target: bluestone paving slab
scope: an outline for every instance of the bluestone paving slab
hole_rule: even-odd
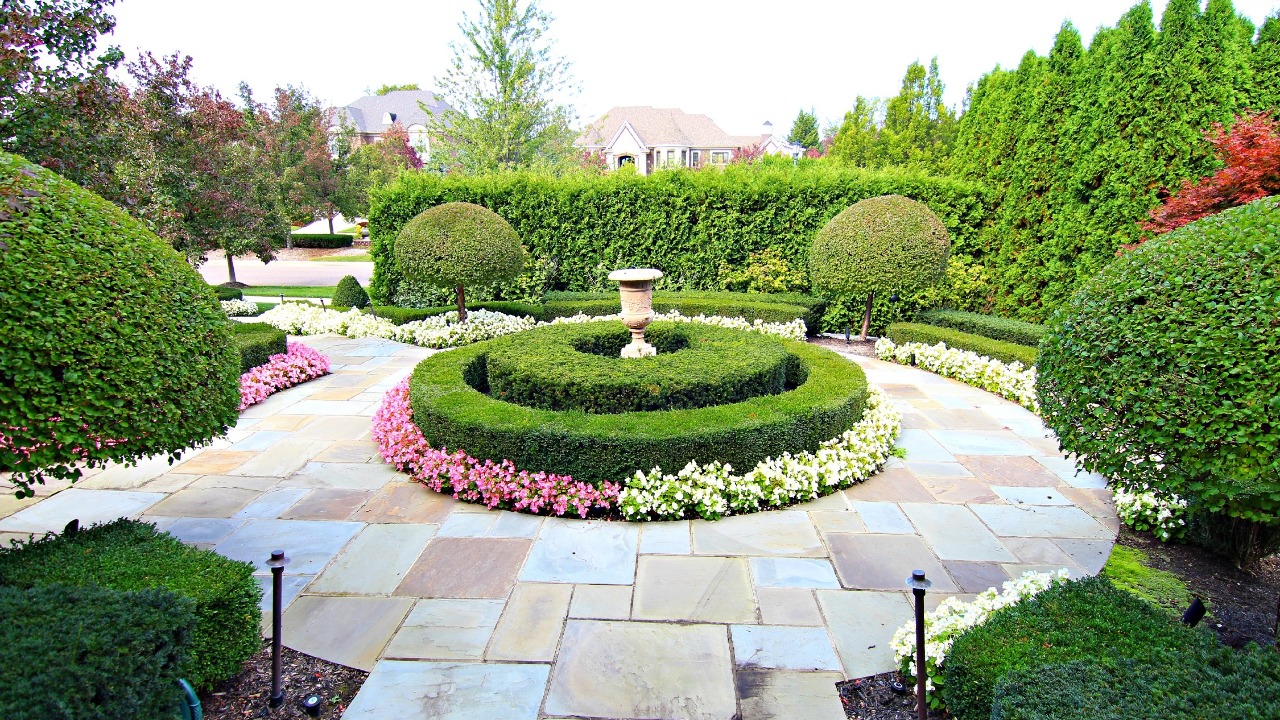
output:
[[[269,572],[265,564],[273,550],[283,550],[290,561],[286,567],[286,574],[317,574],[364,525],[353,522],[252,519],[214,547],[217,552],[230,558],[254,563],[259,572]]]
[[[657,522],[641,523],[640,530],[639,553],[644,554],[655,554],[688,555],[692,553],[691,527],[689,521],[673,521],[671,522]]]
[[[811,671],[829,670],[838,671],[841,667],[826,630],[821,628],[761,625],[730,625],[730,631],[735,663],[738,668],[754,668]]]
[[[265,431],[247,432],[245,438],[233,441],[229,449],[233,451],[264,451],[279,441],[289,437],[290,433],[283,431]]]
[[[821,533],[837,532],[867,532],[867,527],[857,513],[851,510],[843,511],[819,511],[810,513],[811,520]]]
[[[915,534],[915,529],[899,507],[893,503],[869,502],[853,502],[854,509],[863,522],[867,532],[879,534]]]
[[[1006,537],[1002,541],[1010,550],[1014,552],[1021,564],[1043,564],[1047,565],[1056,564],[1060,565],[1074,564],[1074,560],[1068,555],[1056,544],[1048,538],[1030,538]]]
[[[635,586],[632,619],[733,623],[755,623],[757,618],[756,605],[746,560],[741,558],[664,556],[649,555],[640,557]]]
[[[337,441],[358,441],[370,439],[372,426],[368,418],[357,416],[327,416],[318,418],[292,434],[294,438]]]
[[[233,515],[234,518],[257,518],[268,519],[275,518],[311,491],[306,488],[280,488],[265,493]]]
[[[1114,534],[1089,515],[1076,507],[975,505],[971,509],[999,536],[1071,538],[1114,541]]]
[[[253,579],[263,592],[259,604],[259,609],[264,613],[263,634],[269,638],[272,631],[273,581],[272,576],[268,574],[254,574]],[[281,603],[282,609],[287,609],[314,579],[314,575],[285,574],[282,578],[282,585]]]
[[[1108,483],[1106,478],[1100,474],[1093,472],[1082,472],[1084,471],[1069,476],[1065,475],[1060,475],[1063,481],[1072,487],[1086,489],[1103,489],[1108,487]]]
[[[378,595],[393,593],[437,530],[435,525],[373,524],[365,527],[328,566],[316,580],[312,588],[313,593]]]
[[[899,502],[927,502],[932,500],[931,495],[911,471],[905,468],[886,468],[870,478],[843,491],[843,495],[851,500],[864,501]]]
[[[1059,538],[1053,541],[1077,564],[1082,567],[1091,574],[1097,574],[1103,569],[1110,555],[1113,543],[1109,540],[1075,540]]]
[[[1103,489],[1066,487],[1061,489],[1061,493],[1073,504],[1103,523],[1117,519],[1114,498],[1110,490]]]
[[[440,527],[439,536],[444,537],[485,537],[497,518],[497,513],[454,513],[449,515]]]
[[[140,459],[136,465],[130,466],[120,463],[111,463],[90,477],[77,481],[77,487],[88,489],[135,489],[144,484],[170,472],[174,466],[168,462],[167,455]],[[64,489],[59,483],[47,482],[34,488],[37,497],[46,496],[52,491]]]
[[[191,480],[187,487],[196,488],[231,488],[264,492],[274,489],[281,479],[273,476],[208,475],[195,477],[185,476]],[[163,476],[146,485],[150,487],[168,477],[185,477],[183,476]],[[173,492],[180,488],[174,488]]]
[[[574,587],[566,584],[548,584],[520,583],[513,590],[485,656],[487,661],[520,661],[549,662],[555,657]]]
[[[310,459],[324,450],[328,443],[321,441],[288,439],[277,442],[270,451],[258,454],[235,469],[231,474],[250,476],[267,476],[283,478],[295,472],[307,464]]]
[[[357,513],[353,519],[365,522],[378,523],[404,522],[417,524],[442,522],[459,503],[450,497],[433,491],[421,484],[398,479],[383,486]]]
[[[249,460],[257,457],[257,453],[252,451],[241,451],[209,449],[200,451],[189,459],[174,466],[170,472],[178,474],[192,474],[196,475],[219,474],[226,474],[236,469]]]
[[[205,488],[189,487],[170,495],[149,510],[153,514],[180,517],[228,518],[262,495],[262,491],[236,488]]]
[[[575,618],[594,619],[625,620],[630,619],[633,587],[628,585],[575,585],[568,616]]]
[[[1073,505],[1072,501],[1056,488],[1052,487],[1017,486],[1012,487],[992,486],[992,490],[1010,505]]]
[[[337,441],[330,444],[328,448],[315,457],[316,462],[349,462],[353,463],[372,462],[377,462],[379,458],[377,444],[371,441]]]
[[[505,598],[515,584],[517,574],[525,560],[532,542],[526,539],[466,538],[437,537],[430,541],[395,592],[400,596],[450,598]]]
[[[589,583],[596,584],[632,584],[635,574],[639,529],[633,524],[548,519],[544,522],[519,578],[523,582]]]
[[[983,523],[966,506],[932,503],[904,503],[900,506],[939,558],[945,560],[1012,562],[1017,559]]]
[[[735,685],[741,708],[740,720],[843,720],[846,716],[834,684],[845,679],[840,673],[820,672],[802,672],[750,669],[740,669],[735,674]]]
[[[819,626],[824,625],[812,590],[797,588],[757,587],[756,592],[762,623],[772,625]]]
[[[362,393],[364,389],[357,387],[335,387],[333,388],[327,388],[311,395],[309,399],[318,400],[351,400]]]
[[[329,661],[366,671],[372,670],[377,659],[414,604],[410,598],[338,597],[303,595],[295,600],[283,616],[282,641],[291,648]],[[342,628],[343,632],[335,632],[335,628]]]
[[[541,528],[543,521],[542,517],[516,512],[501,511],[497,513],[497,518],[488,531],[488,537],[536,538]]]
[[[919,461],[908,458],[904,461],[904,465],[917,477],[922,479],[935,478],[970,478],[974,475],[963,465],[957,462],[937,462]]]
[[[305,466],[282,482],[282,486],[371,490],[379,490],[389,482],[402,480],[404,476],[399,473],[390,465],[378,463],[326,463],[306,461]],[[314,441],[320,445],[325,445],[324,441]],[[321,451],[316,449],[315,455]]]
[[[994,455],[971,455],[958,457],[960,461],[980,480],[992,486],[1052,487],[1061,485],[1060,479],[1048,471],[1039,463],[1031,457]]]
[[[1040,454],[1011,431],[1003,430],[958,430],[938,429],[927,431],[929,435],[954,456],[977,455],[1028,456]]]
[[[207,518],[194,517],[179,517],[167,525],[164,531],[187,543],[205,545],[214,544],[222,540],[244,524],[247,520],[241,519]],[[144,515],[144,519],[151,519]]]
[[[987,484],[975,479],[960,477],[927,477],[921,481],[930,492],[934,502],[954,504],[983,503],[1001,503],[1001,499]]]
[[[681,625],[612,621],[568,620],[544,709],[550,715],[615,718],[620,719],[661,718],[675,720],[726,720],[737,712],[727,633],[724,625]]]
[[[43,533],[50,530],[60,532],[72,519],[79,519],[81,527],[140,514],[164,499],[165,494],[149,492],[71,488],[62,491],[35,504],[20,510],[0,521],[0,531]]]
[[[772,511],[724,518],[714,522],[699,520],[692,521],[694,552],[700,555],[716,555],[725,556],[738,555],[823,557],[827,553],[807,514],[799,511]]]
[[[895,668],[890,642],[895,631],[903,625],[914,620],[914,607],[903,592],[887,592],[821,590],[816,593],[847,678],[857,678],[888,671]],[[900,582],[910,575],[909,569]]]
[[[12,493],[6,492],[0,495],[0,518],[7,517],[26,507],[42,501],[40,497],[31,497],[17,498]]]
[[[155,492],[172,493],[191,486],[209,476],[200,476],[169,474],[164,474],[141,485],[137,489],[148,492]]]
[[[271,415],[273,416],[250,420],[255,423],[255,430],[269,430],[292,431],[296,430],[315,420],[315,416],[297,415]],[[241,423],[246,421],[242,414]]]
[[[373,495],[373,491],[343,489],[324,488],[313,490],[279,516],[283,519],[320,520],[346,520]]]
[[[468,664],[385,660],[378,663],[343,716],[344,720],[385,720],[389,718],[430,718],[434,720],[480,720],[485,719],[536,720],[550,667],[543,664]]]
[[[916,569],[924,570],[937,591],[957,590],[930,547],[919,537],[911,535],[832,534],[827,536],[835,566],[842,585],[851,589],[873,589],[894,590],[904,586],[905,580]]]
[[[479,661],[483,656],[504,608],[505,601],[498,599],[422,599],[417,602],[384,652],[386,658],[404,659],[464,660]]]
[[[279,414],[299,414],[323,416],[348,416],[357,415],[366,407],[367,403],[352,401],[334,401],[306,399],[299,401],[279,410]],[[358,438],[344,438],[348,439],[360,439]]]
[[[991,588],[1000,589],[1005,581],[1010,579],[1003,567],[999,563],[991,562],[978,562],[944,561],[944,566],[962,592],[971,593],[979,593]]]
[[[756,586],[774,587],[817,588],[839,588],[832,564],[827,559],[805,558],[773,558],[750,558],[750,564]]]
[[[954,462],[954,457],[931,433],[935,431],[917,430],[901,430],[896,445],[907,450],[907,460],[938,462]]]

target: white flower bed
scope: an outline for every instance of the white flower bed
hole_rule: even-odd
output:
[[[700,466],[692,462],[674,475],[664,474],[659,467],[647,472],[637,471],[620,494],[619,508],[627,519],[679,519],[691,516],[713,519],[732,513],[743,513],[815,499],[836,489],[862,481],[874,474],[890,457],[900,428],[901,414],[883,391],[873,386],[870,391],[864,416],[855,426],[838,437],[827,441],[814,453],[783,454],[780,458],[768,458],[743,476],[734,475],[731,465],[716,463]]]
[[[1166,542],[1183,537],[1186,530],[1187,501],[1176,495],[1168,494],[1158,494],[1143,483],[1141,489],[1132,491],[1118,487],[1114,489],[1113,496],[1118,516],[1123,523],[1134,529],[1150,531],[1161,541]]]
[[[879,359],[908,365],[914,355],[916,366],[930,371],[994,393],[1015,402],[1038,414],[1039,409],[1035,391],[1036,368],[1024,368],[1020,362],[1006,363],[969,351],[953,349],[940,342],[932,346],[921,343],[906,343],[898,345],[888,338],[882,338],[875,343],[875,352]]]
[[[655,315],[655,321],[662,321],[695,323],[742,330],[752,330],[781,337],[787,339],[801,341],[805,340],[807,329],[803,321],[798,319],[785,323],[772,323],[757,319],[749,322],[743,318],[699,315],[695,316],[684,316],[677,309]],[[557,324],[605,321],[620,321],[622,316],[618,314],[603,316],[593,316],[578,314],[570,317],[555,318],[551,322],[538,324]]]
[[[222,310],[230,317],[236,317],[257,316],[261,311],[257,303],[243,300],[222,300],[221,303]]]

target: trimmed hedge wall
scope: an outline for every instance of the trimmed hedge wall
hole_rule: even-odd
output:
[[[919,323],[955,329],[963,332],[1012,343],[1034,347],[1039,345],[1045,334],[1047,329],[1044,325],[983,314],[951,310],[934,310],[921,313],[917,319]]]
[[[349,234],[292,234],[292,240],[293,246],[298,248],[329,249],[351,247],[354,241],[353,236]]]
[[[1006,363],[1019,362],[1028,367],[1036,364],[1038,348],[1001,341],[948,328],[916,323],[894,323],[886,330],[886,337],[898,344],[914,342],[932,345],[941,342],[952,348],[971,351]]]
[[[768,322],[788,322],[798,318],[803,320],[810,335],[817,334],[821,319],[827,304],[826,300],[797,293],[771,294],[723,292],[685,292],[655,291],[653,299],[653,309],[659,313],[677,310],[686,316],[705,315],[718,315],[728,317],[741,317],[752,321],[758,319]],[[618,293],[550,292],[543,297],[547,318],[568,317],[581,313],[587,315],[608,315],[620,312],[620,299]]]
[[[235,322],[233,339],[240,353],[241,374],[253,368],[266,363],[272,355],[279,354],[287,352],[287,334],[266,323],[249,323]]]
[[[50,536],[0,550],[0,585],[28,588],[59,584],[76,586],[95,585],[120,591],[133,591],[162,588],[191,600],[196,620],[191,639],[189,659],[181,663],[181,673],[199,690],[237,674],[245,660],[260,648],[260,589],[253,577],[254,566],[184,544],[175,537],[157,531],[152,524],[122,519],[67,535]]]
[[[559,412],[529,408],[490,398],[473,387],[480,384],[491,341],[432,355],[415,368],[411,383],[411,401],[415,421],[432,446],[464,450],[473,457],[513,461],[517,467],[569,475],[587,482],[620,481],[639,470],[657,466],[674,473],[694,458],[700,462],[722,461],[747,470],[767,457],[786,451],[815,450],[821,442],[837,436],[861,418],[867,393],[866,378],[858,366],[829,351],[801,342],[783,341],[785,351],[797,357],[807,380],[794,390],[727,405],[682,410],[595,415],[574,411]],[[541,328],[522,335],[526,337],[553,328]]]
[[[394,183],[371,192],[370,232],[375,271],[368,290],[377,305],[393,299],[403,278],[394,260],[395,237],[409,220],[425,209],[451,201],[473,202],[493,210],[513,226],[534,258],[554,258],[556,267],[552,290],[591,291],[614,289],[606,278],[609,271],[626,267],[655,267],[667,274],[658,282],[661,289],[720,290],[719,267],[744,265],[751,253],[773,247],[795,270],[807,272],[807,256],[814,233],[838,212],[862,199],[889,194],[905,195],[928,205],[945,223],[957,253],[977,253],[977,234],[991,216],[993,198],[982,186],[950,178],[898,172],[873,172],[819,165],[807,167],[731,167],[721,171],[668,171],[645,176],[612,173],[598,177],[573,176],[560,178],[528,173],[476,176],[405,173]]]
[[[734,403],[765,395],[775,395],[803,382],[799,365],[780,342],[731,329],[660,322],[649,326],[645,338],[661,353],[659,357],[621,359],[620,350],[632,339],[626,328],[614,323],[592,323],[555,326],[536,333],[495,339],[486,354],[485,372],[477,389],[493,398],[523,406],[555,411],[578,410],[589,413],[613,413],[687,409]]]
[[[0,686],[0,716],[8,720],[128,720],[175,717],[180,695],[178,683],[195,621],[190,600],[160,588],[123,592],[93,586],[79,587],[53,585],[29,588],[0,587],[0,666],[5,667],[6,679]]]
[[[210,286],[213,290],[215,294],[220,301],[239,300],[243,299],[243,291],[238,288],[231,288],[219,286]]]

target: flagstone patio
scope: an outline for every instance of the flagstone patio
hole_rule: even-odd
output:
[[[1108,556],[1118,525],[1102,477],[1077,472],[1035,415],[998,397],[920,370],[853,357],[905,412],[900,443],[908,455],[860,486],[790,509],[720,520],[640,524],[553,519],[489,510],[434,493],[382,463],[370,438],[370,418],[383,394],[432,351],[382,340],[313,336],[302,341],[330,356],[333,374],[273,396],[246,411],[228,436],[169,465],[161,458],[99,471],[70,487],[50,485],[30,500],[0,499],[0,540],[125,516],[141,517],[193,544],[257,564],[261,584],[269,589],[268,556],[277,547],[288,553],[283,641],[294,649],[372,672],[345,718],[731,718],[844,718],[834,682],[891,669],[890,636],[913,616],[904,578],[922,568],[934,583],[928,598],[931,607],[949,595],[975,593],[1029,570],[1068,568],[1074,576],[1097,573]]]

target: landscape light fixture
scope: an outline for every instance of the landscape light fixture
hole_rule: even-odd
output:
[[[916,662],[917,708],[919,720],[927,720],[926,685],[927,672],[925,650],[924,609],[924,600],[927,589],[932,585],[931,581],[927,580],[925,571],[916,569],[912,571],[912,576],[906,580],[906,585],[911,588],[915,598],[916,642]]]
[[[304,699],[302,703],[302,707],[305,713],[311,717],[318,717],[323,700],[319,695],[311,694]]]
[[[268,703],[269,707],[273,709],[281,707],[284,701],[284,694],[281,687],[282,605],[282,579],[284,567],[290,561],[285,555],[283,550],[273,550],[267,564],[272,573],[272,588],[273,592],[272,605],[273,611],[272,626],[273,630],[272,647],[272,688]]]
[[[1181,617],[1181,621],[1189,627],[1194,627],[1202,620],[1206,613],[1206,607],[1199,596],[1194,596],[1194,600]]]

